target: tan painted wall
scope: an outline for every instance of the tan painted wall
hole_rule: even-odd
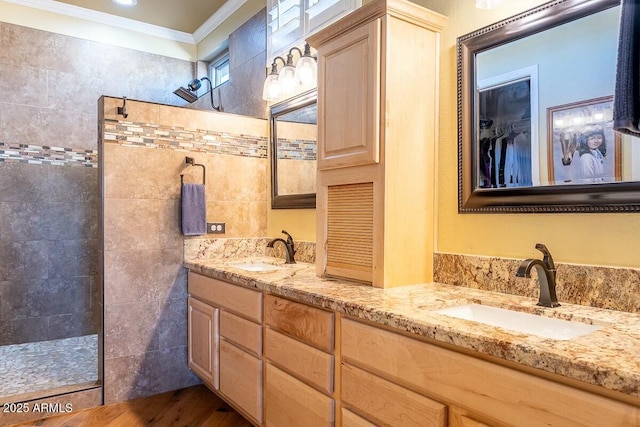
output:
[[[195,61],[197,57],[197,49],[196,45],[178,42],[98,23],[6,2],[0,0],[0,21],[79,38],[166,56],[189,61]]]

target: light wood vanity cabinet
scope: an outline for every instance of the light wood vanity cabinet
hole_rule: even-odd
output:
[[[382,415],[359,401],[364,398],[351,397],[349,389],[358,387],[364,377],[384,382],[369,391],[379,402],[391,387],[390,383],[400,388],[388,396],[397,396],[406,406],[405,389],[413,392],[412,402],[416,395],[448,406],[448,425],[456,427],[499,426],[637,426],[640,422],[640,408],[612,399],[444,348],[410,337],[349,319],[341,319],[342,386],[342,404],[365,418],[370,414],[372,423]],[[414,411],[394,405],[392,412],[403,416]],[[405,426],[409,424],[385,421],[389,425]]]
[[[435,153],[438,125],[437,117],[439,46],[439,33],[447,18],[406,0],[374,0],[308,38],[309,43],[317,49],[319,70],[318,94],[317,271],[319,276],[329,275],[367,282],[377,287],[389,287],[432,281],[432,265],[424,260],[432,259]]]
[[[640,407],[576,387],[539,376],[446,348],[426,340],[298,302],[238,286],[189,272],[189,365],[210,388],[257,426],[286,427],[298,425],[317,426],[369,427],[374,426],[502,427],[507,426],[606,426],[635,427],[640,425]]]
[[[262,350],[262,292],[248,289],[195,273],[189,271],[188,280],[189,304],[189,366],[204,382],[253,423],[261,426],[263,418],[263,371]]]
[[[265,386],[265,425],[275,427],[299,426],[303,419],[305,427],[324,426],[335,426],[334,375],[334,313],[268,294],[264,297],[265,307],[265,361],[266,365]]]

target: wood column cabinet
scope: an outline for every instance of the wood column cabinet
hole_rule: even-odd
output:
[[[188,279],[189,305],[189,337],[188,341],[189,359],[189,366],[205,383],[211,390],[218,394],[239,412],[255,425],[262,425],[263,417],[262,307],[262,293],[191,272],[189,272]]]
[[[377,287],[388,287],[432,281],[433,225],[435,178],[435,146],[438,134],[438,93],[439,33],[448,18],[405,0],[374,0],[307,39],[318,52],[318,110],[317,271],[319,276],[330,275],[359,280]]]
[[[307,427],[335,426],[334,376],[334,313],[271,295],[265,295],[265,363],[266,367],[265,384],[265,425],[272,427],[287,427],[301,425]]]

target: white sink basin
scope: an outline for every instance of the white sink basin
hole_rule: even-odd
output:
[[[279,270],[282,268],[274,264],[258,263],[238,263],[236,264],[230,264],[230,266],[236,268],[247,271],[256,272],[262,272]]]
[[[495,307],[476,304],[469,304],[434,311],[434,312],[458,318],[477,322],[510,330],[557,340],[569,340],[597,330],[602,327],[587,324],[514,311]]]

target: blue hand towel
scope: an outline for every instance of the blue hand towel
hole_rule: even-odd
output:
[[[622,0],[618,54],[614,101],[613,127],[616,131],[635,136],[640,136],[640,0]]]
[[[205,190],[205,186],[201,184],[182,184],[181,197],[181,219],[182,233],[186,236],[193,236],[206,234],[206,213]]]

